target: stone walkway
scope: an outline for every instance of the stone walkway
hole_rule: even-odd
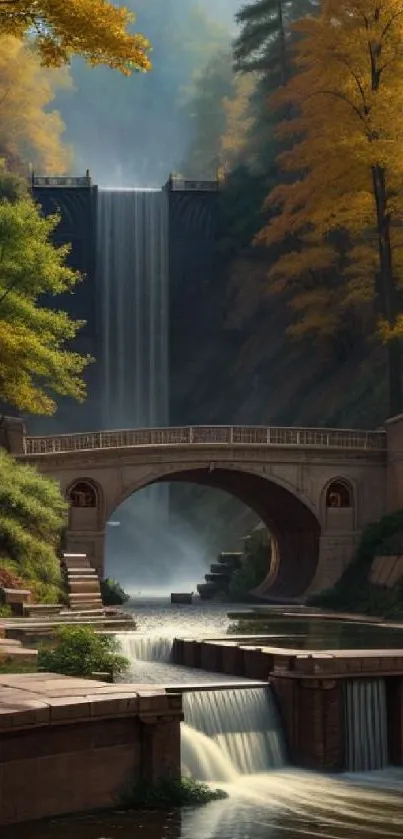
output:
[[[166,693],[164,688],[154,685],[149,687],[123,684],[113,685],[100,681],[76,678],[50,673],[28,673],[26,674],[0,674],[0,732],[14,730],[34,726],[114,716],[161,714],[168,715],[173,712],[177,715],[181,702],[180,698]]]

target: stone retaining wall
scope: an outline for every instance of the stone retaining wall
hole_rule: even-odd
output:
[[[386,684],[390,761],[397,765],[403,765],[403,650],[363,650],[307,651],[266,646],[262,638],[247,646],[244,639],[212,640],[176,639],[173,646],[173,659],[174,663],[254,680],[269,681],[276,697],[291,763],[306,769],[335,772],[345,769],[342,697],[343,680],[385,678]]]
[[[181,695],[167,694],[162,690],[148,691],[125,685],[113,686],[103,682],[74,679],[53,674],[40,673],[19,675],[0,676],[0,825],[12,824],[46,817],[112,807],[118,803],[119,797],[126,784],[142,779],[153,781],[161,777],[180,777],[180,724],[182,717]]]

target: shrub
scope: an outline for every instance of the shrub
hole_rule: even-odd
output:
[[[200,806],[215,800],[223,799],[229,797],[224,791],[210,788],[207,784],[188,778],[174,779],[167,778],[159,780],[152,784],[142,781],[129,786],[119,798],[119,805],[128,809],[136,809],[140,808],[151,809],[167,809],[171,807],[192,806]]]
[[[1,568],[18,578],[23,587],[31,589],[35,599],[59,601],[61,589],[61,577],[58,553],[60,542],[60,535],[66,521],[67,507],[57,482],[42,476],[32,467],[18,462],[4,450],[0,450],[0,562]]]
[[[399,510],[383,517],[378,521],[368,526],[364,532],[355,554],[353,561],[333,588],[312,596],[308,599],[308,605],[320,607],[336,611],[350,611],[391,618],[403,615],[403,581],[391,588],[370,584],[369,575],[373,560],[377,556],[385,556],[400,552],[403,540],[403,511]]]
[[[97,634],[92,627],[64,625],[58,629],[55,642],[51,645],[42,645],[39,650],[38,657],[38,669],[84,678],[91,677],[94,672],[104,672],[114,677],[123,672],[129,665],[128,660],[119,653],[119,644],[114,636]]]
[[[130,597],[116,580],[110,578],[106,578],[100,582],[102,599],[104,605],[109,606],[122,605],[129,601]]]
[[[245,541],[245,545],[241,567],[234,572],[230,581],[229,590],[230,597],[234,600],[242,600],[248,597],[251,591],[255,588],[263,581],[267,574],[270,560],[270,540],[269,535],[266,530],[260,530],[252,533]]]

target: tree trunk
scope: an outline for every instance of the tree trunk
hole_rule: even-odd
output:
[[[389,402],[389,416],[392,417],[396,416],[402,412],[402,357],[400,341],[396,340],[389,342],[387,347],[388,367]]]
[[[378,249],[379,257],[379,282],[378,305],[379,314],[390,328],[394,327],[399,311],[399,295],[393,272],[391,237],[391,219],[387,199],[386,178],[385,171],[380,165],[373,165],[372,170],[373,190],[376,208]],[[401,343],[399,339],[393,339],[388,343],[387,351],[389,397],[389,417],[395,416],[402,411],[402,372]]]

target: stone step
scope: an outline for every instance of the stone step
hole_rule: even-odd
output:
[[[79,602],[84,599],[88,598],[88,592],[74,592],[69,593],[69,600],[73,602]],[[95,592],[90,592],[90,599],[97,599],[101,600],[101,595],[99,589]]]
[[[224,573],[207,573],[205,576],[206,582],[217,583],[217,585],[228,585],[231,578],[231,575]]]
[[[98,581],[98,577],[95,570],[86,569],[82,569],[84,573],[76,573],[76,571],[72,572],[70,569],[67,575],[69,580],[85,580],[89,579]]]
[[[75,581],[69,580],[68,583],[70,594],[77,594],[81,593],[84,594],[89,593],[94,594],[100,596],[99,584],[98,580],[93,580]]]
[[[71,606],[71,610],[74,611],[79,610],[77,611],[82,611],[84,605],[86,611],[92,611],[90,610],[99,608],[100,602],[101,601],[94,601],[88,600],[86,601],[81,601],[80,603],[76,604],[72,603]]]
[[[67,569],[74,568],[92,568],[89,560],[85,554],[63,554],[63,563]]]
[[[22,661],[35,663],[38,655],[38,650],[15,645],[12,641],[9,641],[8,646],[2,646],[0,650],[0,664],[2,660],[20,662]]]

